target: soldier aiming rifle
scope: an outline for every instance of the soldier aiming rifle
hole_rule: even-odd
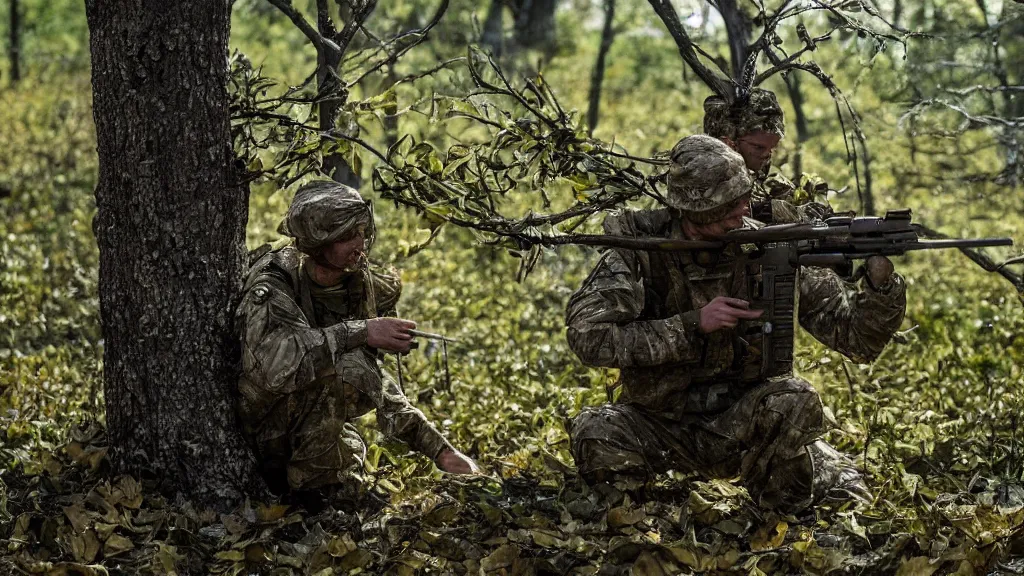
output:
[[[758,505],[793,513],[820,502],[870,498],[870,493],[852,462],[821,439],[828,427],[820,397],[808,382],[792,374],[793,316],[819,341],[858,362],[874,360],[901,324],[905,313],[905,284],[887,257],[911,250],[1010,244],[1008,239],[921,242],[907,211],[891,213],[884,218],[833,219],[817,224],[762,225],[748,218],[754,183],[742,157],[719,140],[701,135],[684,138],[672,149],[666,209],[627,212],[607,217],[604,224],[607,236],[574,237],[572,242],[612,246],[568,304],[566,318],[569,347],[588,365],[619,368],[622,391],[617,402],[583,410],[571,426],[572,451],[581,475],[591,484],[614,482],[634,488],[668,468],[723,478],[739,476]],[[867,261],[851,278],[851,262],[859,258]]]

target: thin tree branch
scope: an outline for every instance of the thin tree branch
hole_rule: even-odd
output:
[[[340,58],[341,52],[337,44],[321,35],[299,11],[295,9],[290,0],[267,0],[289,18],[310,41],[314,46],[318,53],[335,55]]]
[[[670,0],[649,0],[650,4],[665,25],[676,44],[680,55],[684,61],[712,91],[732,102],[735,96],[733,88],[730,81],[717,75],[703,64],[695,51],[694,44],[685,31],[678,15]]]
[[[408,51],[425,41],[430,31],[439,23],[449,6],[449,0],[442,0],[440,4],[427,24],[421,28],[400,33],[381,45],[381,49],[388,51],[388,56],[377,63],[371,66],[353,81],[348,83],[349,86],[357,84],[370,74],[380,70],[383,66],[392,64]],[[405,44],[392,54],[386,47],[412,36],[414,41]]]

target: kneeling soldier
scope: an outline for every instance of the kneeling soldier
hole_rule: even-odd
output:
[[[736,333],[738,323],[760,317],[761,311],[749,309],[747,271],[742,253],[733,245],[719,254],[644,252],[616,249],[607,251],[567,306],[567,336],[570,347],[588,365],[619,368],[622,391],[617,403],[584,409],[571,426],[572,451],[581,475],[590,482],[626,480],[641,482],[669,469],[723,478],[740,477],[754,501],[765,507],[795,512],[822,500],[869,496],[861,477],[850,461],[821,439],[828,426],[821,400],[811,384],[795,376],[771,379],[750,372],[752,350]],[[741,156],[717,139],[701,135],[682,139],[672,150],[666,209],[628,212],[608,217],[603,225],[609,234],[701,240],[757,223],[747,218],[753,182]],[[845,281],[830,269],[802,268],[799,280],[799,323],[818,340],[860,363],[877,357],[904,319],[906,286],[888,259],[877,255],[866,263],[867,273],[860,287]]]
[[[326,180],[304,185],[296,194],[284,222],[285,233],[294,238],[294,244],[265,254],[250,268],[237,316],[241,331],[243,374],[239,383],[241,420],[269,481],[286,481],[288,489],[353,492],[362,468],[366,446],[351,421],[373,409],[382,431],[430,457],[444,471],[456,473],[476,473],[476,463],[455,449],[418,409],[414,408],[394,380],[380,369],[378,351],[405,353],[412,347],[412,321],[382,316],[393,313],[402,288],[398,275],[368,264],[366,257],[375,233],[370,206],[354,189]]]

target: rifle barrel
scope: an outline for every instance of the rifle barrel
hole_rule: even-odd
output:
[[[878,238],[850,236],[847,227],[812,227],[802,224],[773,226],[759,230],[745,230],[730,232],[713,240],[693,240],[657,237],[635,237],[616,235],[586,234],[556,237],[550,244],[573,244],[651,252],[699,250],[719,250],[731,243],[765,243],[820,239],[841,236],[849,237],[852,246],[858,242],[877,240],[882,243],[886,242],[884,236]],[[979,239],[958,239],[924,240],[902,244],[906,250],[919,250],[953,248],[975,248],[997,246],[1011,246],[1014,242],[1009,238],[983,238]]]
[[[1002,238],[958,239],[925,240],[908,244],[906,249],[913,250],[937,249],[956,248],[972,248],[1002,246],[1013,246],[1013,239],[1004,237]]]

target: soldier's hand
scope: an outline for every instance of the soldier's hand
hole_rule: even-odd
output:
[[[456,450],[445,448],[437,457],[435,461],[438,467],[445,472],[457,474],[478,474],[481,472],[479,466],[470,458],[464,454]]]
[[[894,265],[886,256],[876,255],[871,257],[865,262],[866,271],[872,286],[876,288],[882,286],[887,283],[894,271]]]
[[[415,321],[386,317],[367,319],[367,344],[371,347],[398,353],[406,353],[413,347],[413,337],[408,331],[416,327]]]
[[[731,328],[736,327],[739,321],[745,319],[755,319],[763,315],[763,310],[751,310],[749,302],[741,299],[720,296],[715,298],[700,310],[700,331],[706,334],[725,328]]]

